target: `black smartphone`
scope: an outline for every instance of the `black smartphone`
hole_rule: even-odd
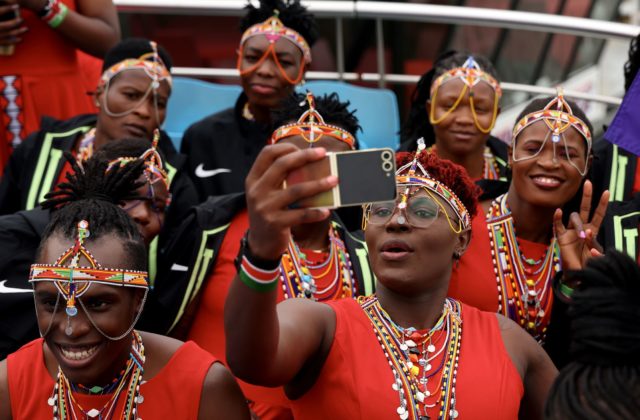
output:
[[[386,148],[332,153],[330,151],[325,158],[311,163],[290,173],[286,180],[285,186],[308,181],[320,179],[332,175],[338,176],[339,182],[337,186],[328,191],[295,203],[292,207],[297,208],[334,208],[352,206],[375,202],[381,202],[395,200],[397,191],[395,177],[396,168],[394,150]]]

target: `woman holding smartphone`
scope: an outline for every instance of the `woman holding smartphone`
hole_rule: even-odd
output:
[[[77,49],[100,58],[120,40],[120,29],[116,10],[112,0],[1,0],[0,5],[0,15],[9,18],[0,23],[0,46],[4,47],[5,56],[0,59],[0,172],[11,152],[26,136],[40,127],[40,118],[45,115],[60,119],[65,119],[80,114],[96,112],[91,99],[87,94],[82,69],[78,63]]]
[[[446,297],[452,268],[457,255],[463,253],[471,239],[470,224],[476,208],[476,188],[460,167],[424,151],[424,144],[416,155],[402,154],[397,157],[398,200],[386,203],[375,203],[367,206],[365,236],[373,271],[377,279],[376,293],[371,296],[325,303],[296,299],[277,303],[277,274],[272,267],[286,249],[292,230],[301,225],[326,219],[329,213],[325,210],[291,209],[289,204],[334,187],[338,181],[334,176],[284,189],[278,187],[289,172],[324,157],[326,151],[318,148],[301,150],[286,144],[277,144],[265,149],[258,158],[247,179],[247,200],[250,224],[248,236],[242,250],[239,272],[230,289],[225,308],[228,363],[236,376],[250,382],[269,386],[284,385],[296,419],[354,418],[446,419],[465,418],[481,413],[488,419],[540,418],[547,391],[557,372],[549,359],[530,336],[499,314],[482,312]]]
[[[478,218],[472,229],[474,239],[468,251],[455,266],[448,295],[485,311],[497,312],[512,319],[554,354],[554,361],[559,364],[567,349],[560,348],[556,339],[566,336],[566,331],[555,331],[553,339],[546,340],[552,320],[554,301],[552,281],[565,264],[559,243],[558,232],[554,232],[553,221],[563,213],[557,209],[565,207],[583,188],[580,212],[571,215],[570,221],[581,236],[591,242],[597,235],[608,201],[608,192],[603,194],[594,215],[590,218],[592,186],[585,178],[591,162],[591,124],[582,110],[559,93],[557,97],[537,99],[531,102],[520,115],[514,127],[509,159],[512,175],[512,181],[508,192],[493,201],[485,215]]]
[[[166,321],[157,331],[168,332],[177,338],[187,338],[194,341],[220,359],[225,360],[225,330],[223,315],[226,295],[236,273],[235,261],[249,223],[245,194],[239,193],[210,198],[193,209],[168,245],[164,265],[159,270],[160,276],[168,275],[168,280],[159,279],[154,290],[160,301],[165,303],[152,318]],[[336,213],[332,212],[331,218],[294,227],[286,251],[276,265],[280,273],[277,297],[279,301],[297,298],[319,301],[329,301],[369,294],[373,291],[374,281],[369,265],[366,248],[359,232],[350,232]],[[271,142],[302,149],[322,147],[334,152],[349,151],[356,147],[355,133],[359,128],[357,120],[345,102],[340,102],[336,94],[316,98],[298,94],[289,97],[273,117],[279,128],[273,132]],[[281,389],[254,387],[240,383],[247,398],[252,401],[251,408],[263,419],[291,418],[291,414]],[[176,267],[187,267],[182,272]]]

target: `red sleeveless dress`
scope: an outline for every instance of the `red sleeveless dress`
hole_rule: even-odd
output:
[[[348,299],[328,303],[336,312],[336,329],[334,341],[328,357],[314,386],[299,399],[291,402],[295,420],[354,419],[398,419],[398,392],[392,389],[394,378],[391,368],[376,337],[371,322],[358,302]],[[518,418],[519,405],[524,392],[522,381],[503,344],[496,314],[484,312],[462,304],[462,336],[456,390],[456,408],[461,419],[469,420],[474,419],[510,420]]]
[[[12,150],[31,133],[40,128],[40,121],[43,116],[50,116],[59,119],[66,119],[81,114],[95,112],[96,108],[86,92],[95,90],[98,79],[93,80],[89,91],[75,46],[58,31],[51,28],[30,10],[21,7],[20,12],[29,31],[21,35],[22,41],[16,45],[14,54],[10,56],[0,56],[0,174]],[[62,0],[72,11],[77,9],[76,0]]]
[[[197,419],[204,379],[212,364],[216,362],[215,358],[192,342],[187,342],[180,347],[157,375],[141,385],[141,394],[145,401],[139,405],[139,416],[143,419]],[[53,417],[52,408],[46,401],[51,397],[54,386],[54,380],[50,375],[44,363],[43,339],[39,338],[27,344],[7,358],[8,381],[12,414],[13,419],[49,419]],[[96,396],[74,393],[74,397],[86,412],[92,408],[101,409],[108,400],[110,395]],[[126,398],[120,397],[114,413],[121,413]]]

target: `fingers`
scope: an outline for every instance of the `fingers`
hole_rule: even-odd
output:
[[[605,216],[609,200],[610,194],[608,190],[603,192],[603,193],[600,199],[597,207],[594,213],[591,223],[596,234],[599,230],[599,228]]]
[[[589,180],[585,180],[583,187],[583,191],[582,198],[580,206],[580,213],[579,215],[581,219],[585,221],[588,220],[591,207],[592,193],[593,191],[592,184]]]
[[[264,147],[256,159],[246,179],[245,183],[246,190],[249,190],[249,186],[263,175],[273,163],[275,160],[284,155],[295,152],[299,150],[296,146],[286,143],[281,143]]]
[[[586,234],[585,230],[581,216],[577,213],[576,212],[572,212],[569,217],[570,224],[577,232],[579,237],[583,239],[587,238],[586,237]]]
[[[285,179],[289,173],[310,163],[321,159],[326,156],[326,150],[322,148],[310,148],[306,149],[299,149],[294,152],[280,157],[272,163],[268,169],[263,174],[258,183],[268,188],[281,188]]]
[[[586,243],[588,248],[590,249],[594,249],[600,252],[603,252],[603,248],[599,243],[592,229],[587,229],[586,232]]]
[[[600,257],[604,255],[602,252],[596,249],[592,248],[591,250],[590,248],[590,253],[592,257]]]
[[[557,237],[564,235],[566,233],[566,229],[562,221],[562,217],[563,213],[561,209],[557,208],[553,216],[553,224],[556,234]]]

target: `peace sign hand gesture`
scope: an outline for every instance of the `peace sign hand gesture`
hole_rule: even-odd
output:
[[[592,218],[589,220],[593,188],[591,183],[588,179],[584,184],[582,198],[579,213],[575,212],[570,214],[569,223],[566,228],[562,221],[562,209],[557,209],[554,214],[554,228],[561,254],[563,270],[578,270],[583,268],[589,258],[602,255],[603,250],[596,240],[600,227],[605,215],[609,199],[609,192],[605,191],[602,195]]]

